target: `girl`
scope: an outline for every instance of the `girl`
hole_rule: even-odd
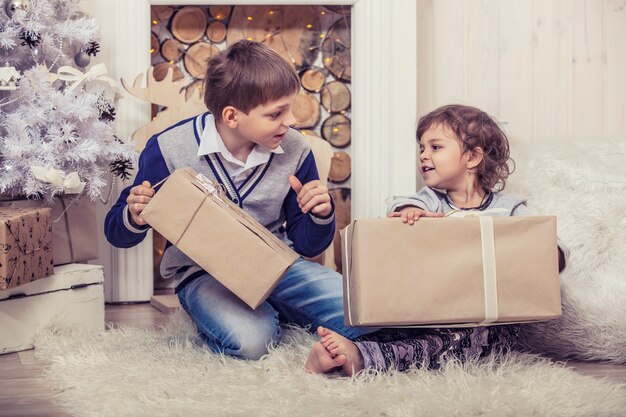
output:
[[[509,145],[507,137],[495,121],[483,111],[472,107],[460,105],[449,105],[437,109],[420,119],[417,130],[417,137],[420,147],[420,172],[426,186],[414,196],[394,199],[389,206],[389,217],[396,217],[411,226],[422,217],[441,217],[468,210],[489,211],[495,216],[511,216],[528,215],[525,199],[501,192],[511,171],[509,164]],[[487,356],[493,351],[509,349],[517,334],[517,325],[499,325],[495,326],[468,328],[414,329],[386,329],[358,338],[354,342],[323,327],[317,328],[321,339],[311,350],[304,369],[316,373],[325,373],[340,368],[349,376],[366,369],[387,370],[392,369],[405,370],[412,366],[424,366],[430,369],[437,369],[444,359],[453,357],[462,360]],[[565,255],[559,247],[559,272],[565,267]]]

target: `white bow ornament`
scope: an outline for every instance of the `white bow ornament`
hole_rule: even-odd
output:
[[[78,194],[82,192],[86,185],[86,183],[80,180],[80,178],[77,172],[72,172],[66,175],[61,171],[53,168],[46,168],[39,166],[31,166],[31,171],[33,175],[37,180],[57,186],[62,188],[66,194]]]
[[[67,89],[66,92],[71,92],[83,82],[86,81],[102,81],[108,83],[113,89],[117,90],[117,85],[114,79],[105,75],[108,72],[104,63],[93,65],[87,72],[83,73],[78,69],[68,66],[64,66],[60,67],[57,74],[51,74],[51,81],[55,81],[58,79],[72,83]]]

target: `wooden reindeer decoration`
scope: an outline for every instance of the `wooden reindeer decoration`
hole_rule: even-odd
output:
[[[139,74],[134,81],[131,88],[122,78],[121,83],[128,92],[134,96],[150,103],[167,107],[163,111],[159,112],[155,118],[148,124],[137,129],[132,136],[138,151],[142,150],[150,137],[181,120],[194,116],[206,111],[206,107],[203,101],[201,90],[195,87],[190,91],[186,91],[185,86],[188,82],[183,79],[173,81],[174,73],[173,69],[169,68],[167,73],[163,80],[159,81],[154,77],[153,67],[150,67],[147,74],[147,87],[140,87],[144,74]]]

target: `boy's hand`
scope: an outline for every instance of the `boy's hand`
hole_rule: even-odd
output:
[[[131,188],[130,193],[126,201],[128,205],[132,221],[138,225],[142,226],[146,224],[146,221],[139,216],[147,204],[155,194],[155,191],[151,188],[151,184],[147,181],[143,181],[142,184]]]
[[[299,206],[303,213],[311,212],[317,216],[322,217],[328,217],[331,213],[332,209],[331,200],[327,187],[323,186],[319,180],[315,180],[302,185],[298,178],[292,175],[288,179],[289,183],[296,193]]]
[[[400,217],[403,223],[407,223],[411,225],[418,221],[420,217],[444,217],[443,213],[437,213],[428,211],[415,207],[409,207],[411,206],[400,209],[400,211],[396,211],[388,215],[388,217]]]

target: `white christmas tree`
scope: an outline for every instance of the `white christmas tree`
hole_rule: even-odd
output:
[[[0,69],[0,195],[25,195],[32,198],[44,198],[51,203],[56,195],[86,192],[93,200],[101,195],[110,172],[123,178],[128,178],[134,156],[133,145],[117,138],[114,129],[115,110],[118,97],[113,80],[106,76],[106,70],[102,64],[89,67],[90,57],[96,55],[100,47],[96,40],[98,28],[95,20],[84,15],[78,7],[78,0],[2,0],[4,10],[0,10],[0,65],[5,64]],[[15,83],[16,74],[22,75]]]

